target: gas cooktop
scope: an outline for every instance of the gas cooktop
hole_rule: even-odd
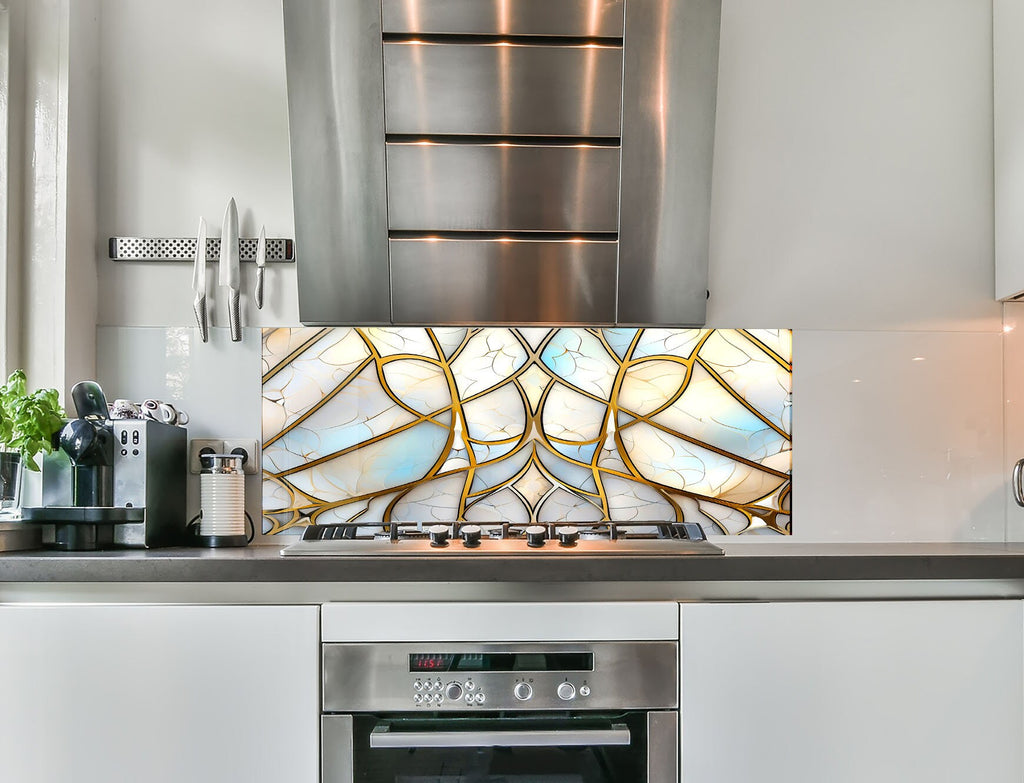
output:
[[[366,555],[373,556],[571,556],[638,556],[723,555],[722,550],[708,542],[700,525],[689,522],[602,522],[569,524],[521,525],[506,523],[481,525],[457,522],[430,524],[407,522],[394,522],[387,525],[353,524],[311,525],[304,530],[302,539],[281,550],[281,555],[321,557]]]

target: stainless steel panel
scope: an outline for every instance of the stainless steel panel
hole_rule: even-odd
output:
[[[297,269],[300,318],[306,324],[356,323],[387,323],[390,319],[383,115],[383,74],[379,3],[347,0],[283,0],[292,176],[295,214]]]
[[[393,230],[443,231],[447,230],[615,232],[618,227],[619,150],[615,147],[490,144],[451,145],[428,143],[391,143],[387,145],[387,182],[389,227]]]
[[[652,712],[647,715],[648,740],[647,755],[647,783],[677,783],[679,779],[680,747],[679,716],[677,712]]]
[[[541,747],[576,747],[625,746],[631,743],[630,729],[624,724],[612,724],[606,729],[574,729],[570,727],[563,730],[509,730],[475,731],[442,730],[434,731],[391,731],[389,725],[385,723],[374,727],[369,738],[370,748],[424,748]]]
[[[629,0],[625,8],[624,59],[620,256],[619,323],[697,325],[705,323],[711,176],[714,138],[721,0]]]
[[[391,240],[394,315],[396,323],[422,324],[442,319],[447,323],[611,323],[615,320],[616,244],[608,241]]]
[[[435,33],[610,37],[621,37],[623,29],[623,1],[619,0],[510,0],[382,0],[384,32],[405,33]]]
[[[321,778],[324,783],[354,783],[354,762],[353,717],[349,715],[322,715],[321,720]]]
[[[385,101],[386,130],[391,133],[582,136],[619,137],[623,50],[619,47],[597,46],[540,46],[505,44],[456,45],[419,42],[385,43],[384,48]]]
[[[481,706],[468,706],[463,700],[435,702],[428,708],[415,706],[416,680],[474,681],[475,693],[485,693],[485,709],[515,711],[547,710],[674,709],[677,705],[678,684],[677,642],[630,642],[499,644],[457,644],[433,642],[418,644],[322,644],[323,688],[323,708],[325,712],[414,711],[418,709],[471,713],[481,711]],[[468,652],[491,653],[594,652],[594,670],[581,672],[452,672],[441,674],[415,673],[409,671],[409,655],[423,653],[455,653]],[[556,696],[555,688],[566,679],[578,687],[584,683],[592,689],[589,696],[563,701]],[[526,701],[518,701],[513,694],[514,683],[525,678],[532,681],[533,697]]]

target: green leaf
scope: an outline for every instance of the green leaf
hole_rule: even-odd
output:
[[[39,466],[34,458],[40,453],[49,454],[53,449],[53,438],[63,425],[65,414],[59,403],[59,395],[55,389],[41,389],[28,394],[26,376],[23,370],[18,369],[11,374],[6,384],[0,387],[0,444],[13,451],[20,451],[23,462],[29,470],[38,471]]]

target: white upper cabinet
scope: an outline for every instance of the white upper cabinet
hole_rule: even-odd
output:
[[[995,294],[998,299],[1014,298],[1024,293],[1024,4],[1018,0],[993,0],[993,68],[994,124]]]

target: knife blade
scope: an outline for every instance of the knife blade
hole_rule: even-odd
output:
[[[208,342],[208,322],[206,298],[206,245],[207,227],[205,219],[201,217],[199,223],[193,273],[192,286],[195,293],[194,303],[194,310],[202,342]]]
[[[219,284],[229,289],[228,315],[232,342],[241,341],[240,313],[240,288],[238,222],[237,209],[235,201],[232,197],[228,202],[223,222],[219,263]]]
[[[265,226],[261,226],[258,240],[255,260],[256,268],[256,279],[254,295],[254,302],[257,309],[262,309],[264,294],[264,281],[266,257],[266,239]]]

